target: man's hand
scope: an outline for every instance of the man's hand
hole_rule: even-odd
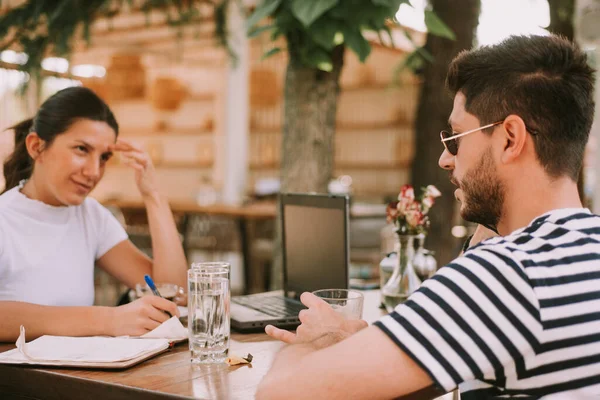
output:
[[[367,322],[363,320],[348,320],[341,314],[336,312],[328,303],[309,292],[301,294],[300,301],[309,308],[299,312],[299,319],[301,324],[297,329],[295,334],[289,331],[277,328],[271,325],[265,326],[265,332],[270,336],[289,344],[310,344],[317,349],[324,348],[341,341],[351,335],[367,327]]]

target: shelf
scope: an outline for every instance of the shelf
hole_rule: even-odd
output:
[[[355,124],[350,124],[338,123],[336,129],[336,133],[344,134],[345,133],[350,133],[363,130],[364,131],[368,130],[379,131],[388,129],[407,128],[412,128],[413,124],[403,121],[397,121],[392,123],[388,122],[367,123]],[[280,133],[283,127],[253,127],[249,130],[251,134],[267,134]]]
[[[213,167],[213,161],[198,162],[180,161],[162,161],[164,162],[154,163],[154,167],[157,169],[197,169],[201,168],[204,169]],[[119,162],[109,164],[109,168],[131,168],[127,165],[123,164]]]
[[[351,163],[347,162],[343,163],[336,163],[334,167],[335,169],[356,170],[394,170],[404,169],[410,167],[412,160],[408,161],[389,163],[378,163],[374,162],[370,163]]]
[[[166,138],[172,136],[193,136],[210,135],[214,134],[214,130],[209,128],[201,127],[197,127],[193,128],[168,128],[164,130],[158,131],[153,129],[137,128],[126,128],[119,133],[124,137],[153,136],[165,137]]]
[[[184,100],[182,101],[191,101],[200,102],[211,101],[215,101],[216,97],[216,93],[190,93],[182,99]]]
[[[368,84],[359,84],[344,86],[340,86],[341,93],[358,92],[364,91],[385,90],[401,90],[403,87],[390,82],[388,83],[378,82]]]
[[[361,170],[384,171],[390,171],[409,168],[413,160],[409,161],[390,163],[373,162],[367,163],[339,162],[335,163],[334,169],[339,170],[339,169],[350,170]],[[250,163],[250,170],[266,170],[279,169],[280,167],[279,163],[274,162],[272,163]]]

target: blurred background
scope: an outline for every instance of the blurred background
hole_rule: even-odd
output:
[[[278,255],[276,194],[282,191],[348,193],[352,198],[351,241],[351,276],[355,285],[376,285],[381,259],[393,249],[393,228],[386,225],[385,204],[397,198],[400,186],[409,183],[417,188],[434,183],[443,194],[431,213],[431,229],[425,243],[441,266],[457,255],[466,236],[475,228],[460,219],[447,175],[436,163],[443,149],[438,132],[444,128],[453,104],[443,86],[449,61],[463,49],[496,43],[510,35],[560,33],[578,42],[589,54],[594,65],[600,55],[600,0],[415,0],[117,1],[103,0],[51,2],[4,0],[0,6],[0,162],[11,153],[13,144],[11,125],[33,115],[43,100],[65,86],[86,85],[107,101],[119,121],[121,136],[143,145],[153,159],[162,191],[171,201],[189,261],[230,260],[234,293],[251,293],[281,286],[281,269]],[[125,226],[135,244],[151,255],[145,212],[130,170],[115,157],[92,195],[108,207]],[[600,134],[597,122],[593,128],[579,189],[585,204],[598,213],[600,209],[599,161],[594,148]],[[98,270],[96,303],[114,305],[125,288]]]

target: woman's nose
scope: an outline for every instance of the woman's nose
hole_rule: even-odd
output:
[[[93,179],[97,179],[99,177],[101,168],[100,166],[100,162],[91,158],[90,159],[86,164],[84,168],[84,175],[88,177]]]

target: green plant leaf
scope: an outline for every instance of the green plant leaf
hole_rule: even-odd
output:
[[[341,29],[341,27],[337,21],[329,19],[322,19],[314,24],[308,29],[308,33],[317,44],[321,46],[327,50],[331,50],[335,47],[336,43],[335,44],[336,35]]]
[[[418,52],[421,57],[425,60],[431,63],[433,63],[435,60],[434,56],[424,47],[417,47],[415,51]]]
[[[422,70],[427,62],[434,62],[434,57],[427,50],[421,47],[418,47],[405,58],[403,62],[398,65],[394,70],[393,74],[393,84],[396,86],[400,85],[400,75],[404,70],[408,69],[412,71],[412,73],[417,73]]]
[[[365,39],[361,32],[358,28],[354,28],[344,27],[343,33],[344,35],[344,41],[347,46],[356,53],[360,61],[364,62],[370,53],[371,51],[371,46],[369,42]]]
[[[264,53],[261,59],[261,61],[266,59],[282,51],[283,50],[279,47],[275,47]]]
[[[294,16],[300,20],[305,27],[308,27],[326,12],[335,6],[339,0],[292,0],[291,9]]]
[[[258,36],[262,33],[269,30],[276,28],[277,27],[273,24],[269,24],[271,25],[265,25],[258,27],[254,27],[250,29],[249,30],[247,34],[248,38],[253,38]]]
[[[405,3],[409,3],[409,0],[372,0],[373,5],[380,5],[385,6],[398,10],[401,4]]]
[[[308,64],[317,68],[323,71],[330,72],[333,70],[332,58],[330,53],[329,53],[323,49],[316,47],[312,47],[306,54],[306,60]]]
[[[277,40],[283,33],[282,30],[277,28],[271,33],[270,40],[273,41]]]
[[[429,33],[438,36],[447,38],[451,40],[455,40],[456,39],[455,35],[452,31],[434,12],[429,10],[424,10],[425,18],[425,23]]]
[[[276,11],[280,4],[281,4],[282,0],[264,0],[254,11],[247,20],[247,29],[249,30],[257,24],[261,20],[266,17],[272,15]]]
[[[390,41],[392,47],[394,48],[396,47],[395,42],[393,36],[393,34],[391,30],[388,26],[385,26],[383,30],[388,34]]]

